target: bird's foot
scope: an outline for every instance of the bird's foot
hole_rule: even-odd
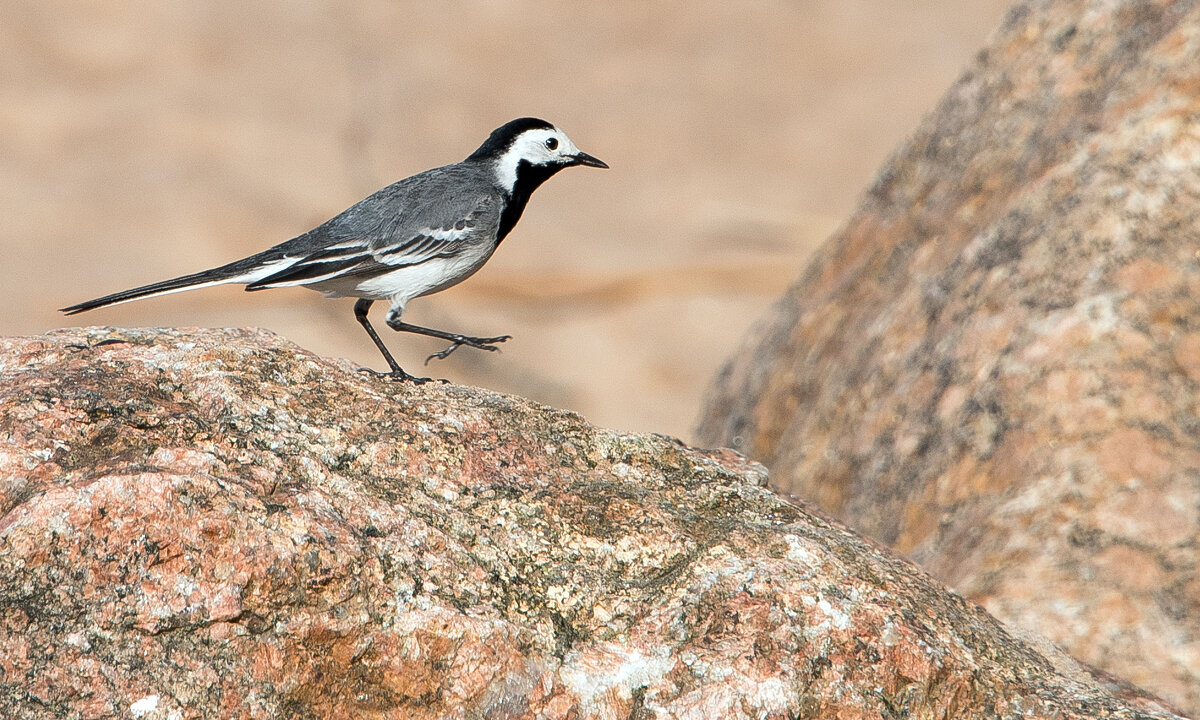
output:
[[[434,358],[441,360],[446,358],[458,348],[464,345],[488,351],[496,351],[500,349],[496,345],[511,339],[511,335],[506,335],[484,338],[458,335],[451,338],[452,344],[444,350],[432,354],[425,359],[425,366]]]
[[[376,378],[388,379],[394,382],[411,382],[418,385],[429,382],[433,379],[429,377],[418,377],[410,374],[398,367],[388,371],[378,371],[368,368],[360,368],[359,372],[369,375]]]

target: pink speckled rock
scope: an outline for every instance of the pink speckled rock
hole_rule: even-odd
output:
[[[718,376],[701,421],[701,442],[737,448],[767,465],[778,488],[816,502],[844,522],[906,554],[1003,620],[1046,635],[1077,656],[1200,712],[1200,66],[1200,3],[1145,0],[1040,0],[1016,4],[1000,32],[913,137],[884,168],[857,212]]]
[[[578,416],[482,390],[438,384],[397,384],[362,375],[344,362],[327,362],[261,331],[168,331],[91,328],[0,340],[0,716],[7,718],[564,718],[1168,718],[1168,709],[1147,697],[1119,697],[1069,659],[1013,639],[987,614],[943,589],[914,567],[766,489],[763,470],[731,453],[698,452],[662,436],[629,436],[590,427]]]

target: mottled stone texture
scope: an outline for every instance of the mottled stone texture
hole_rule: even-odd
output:
[[[765,463],[779,488],[814,501],[855,528],[898,549],[1001,618],[1045,634],[1085,659],[1200,711],[1200,4],[1193,2],[1047,0],[1017,4],[990,45],[883,171],[846,227],[834,237],[718,376],[701,420],[700,442],[734,447]]]
[[[767,490],[762,468],[729,453],[705,453],[661,436],[628,436],[591,427],[577,416],[488,391],[433,383],[417,387],[364,376],[346,363],[324,361],[261,331],[162,331],[91,328],[0,340],[0,718],[744,718],[1171,717],[1151,699],[1122,700],[1067,658],[1037,652],[906,562]]]

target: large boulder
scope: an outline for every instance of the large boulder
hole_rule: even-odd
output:
[[[483,390],[433,383],[417,386],[366,376],[347,363],[325,361],[261,331],[168,331],[91,328],[0,340],[0,716],[75,718],[882,718],[1168,718],[1164,706],[1090,673],[1051,648],[1038,652],[906,562],[766,489],[763,469],[733,454],[694,451],[664,436],[629,436],[592,427],[575,415]]]
[[[766,464],[777,487],[813,501],[860,531],[896,548],[1002,619],[1047,635],[1076,655],[1200,711],[1200,69],[1200,3],[1140,0],[1042,0],[1015,5],[1001,30],[905,146],[889,161],[845,228],[834,236],[716,379],[700,423],[700,442],[733,447]]]

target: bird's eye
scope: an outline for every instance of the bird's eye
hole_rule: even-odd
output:
[[[559,144],[558,140],[552,136],[545,141],[545,145],[549,150],[553,151],[557,149]]]

